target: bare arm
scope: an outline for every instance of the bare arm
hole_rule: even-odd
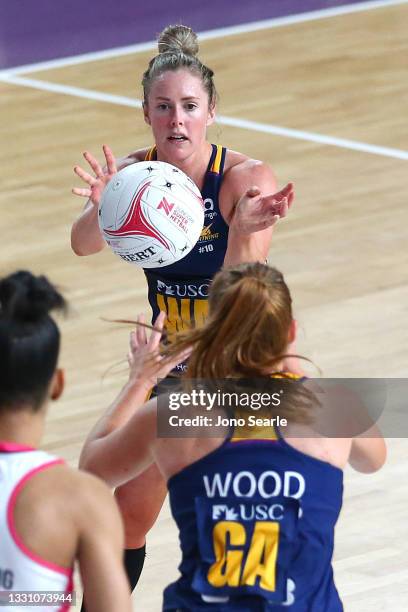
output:
[[[88,152],[84,152],[84,157],[94,174],[91,174],[79,166],[74,167],[75,174],[85,182],[87,186],[83,188],[73,188],[72,192],[76,195],[89,198],[82,212],[78,218],[73,224],[71,232],[71,246],[76,255],[88,255],[96,253],[102,250],[105,246],[105,242],[100,232],[98,221],[98,208],[102,192],[108,182],[118,171],[127,166],[143,159],[144,151],[135,152],[125,158],[116,161],[111,149],[105,144],[103,147],[106,165],[102,168],[96,158]]]
[[[80,533],[79,540],[78,558],[81,576],[84,589],[84,595],[88,612],[111,612],[117,610],[128,612],[132,610],[129,587],[123,565],[123,557],[124,539],[122,523],[118,508],[109,490],[104,483],[87,474],[80,474],[80,493],[78,504],[78,517]]]
[[[222,212],[225,218],[229,219],[229,234],[227,250],[224,261],[224,265],[234,265],[238,263],[254,261],[260,261],[264,262],[267,257],[271,241],[274,226],[279,219],[285,216],[294,198],[293,185],[289,183],[281,192],[276,192],[276,182],[273,172],[268,165],[252,160],[245,160],[230,169],[223,190],[227,193],[226,202]]]
[[[87,438],[80,457],[80,467],[99,476],[112,486],[122,484],[137,475],[153,462],[150,447],[156,438],[156,415],[157,411],[156,400],[152,400],[143,406],[148,392],[156,383],[158,378],[164,378],[183,357],[178,357],[168,362],[163,366],[159,346],[166,314],[161,312],[155,322],[155,329],[147,340],[146,328],[139,324],[131,335],[129,359],[130,369],[129,380],[123,387],[118,396],[93,428]],[[139,323],[143,323],[143,318],[138,316]]]
[[[373,425],[368,431],[352,440],[349,462],[352,467],[359,472],[368,473],[377,471],[382,467],[385,462],[387,453],[385,441],[377,426]]]
[[[82,451],[80,459],[80,468],[98,476],[110,486],[115,487],[125,483],[134,478],[154,462],[150,447],[156,439],[157,423],[157,400],[153,399],[141,406],[133,401],[133,393],[137,394],[137,390],[128,384],[122,391],[117,402],[109,410],[110,416],[104,415],[89,434]],[[109,432],[113,420],[117,421],[114,409],[123,413],[127,409],[132,415],[125,424]]]

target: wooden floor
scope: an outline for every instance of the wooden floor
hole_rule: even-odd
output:
[[[277,227],[269,260],[284,272],[294,295],[296,314],[301,326],[300,350],[320,366],[327,377],[403,377],[407,376],[408,316],[408,262],[407,161],[397,156],[352,150],[339,140],[336,147],[249,129],[220,125],[212,129],[212,140],[271,163],[281,184],[293,179],[298,197],[289,217]],[[102,321],[101,317],[133,317],[140,311],[147,311],[146,288],[142,273],[105,252],[91,258],[78,258],[70,251],[69,230],[83,203],[69,193],[75,181],[72,169],[85,149],[97,152],[106,141],[118,155],[152,142],[138,109],[0,82],[2,190],[1,195],[1,275],[21,267],[47,274],[63,290],[73,306],[69,319],[61,323],[64,335],[62,361],[68,374],[65,398],[51,408],[44,448],[63,456],[75,466],[83,439],[102,409],[110,402],[125,377],[128,330]],[[294,129],[403,151],[408,149],[406,102],[408,98],[408,8],[407,4],[202,42],[202,59],[215,70],[220,97],[220,115]],[[360,612],[377,609],[397,611],[408,609],[408,552],[406,520],[408,513],[408,441],[390,438],[388,464],[379,474],[369,477],[346,471],[345,506],[338,526],[334,564],[336,580],[347,611]],[[139,77],[152,53],[147,52],[28,74],[30,78],[121,96],[140,97]],[[149,537],[147,565],[134,600],[135,611],[154,612],[160,609],[162,587],[177,574],[178,546],[174,527],[167,506]]]

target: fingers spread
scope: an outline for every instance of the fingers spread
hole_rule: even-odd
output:
[[[102,179],[104,178],[104,174],[102,169],[99,163],[89,152],[85,151],[83,154],[84,157],[91,167],[97,177]]]
[[[108,145],[103,145],[103,149],[105,157],[107,169],[109,174],[114,174],[117,172],[116,161],[111,149]]]
[[[95,177],[94,177],[84,170],[79,166],[75,166],[74,169],[75,174],[78,176],[88,184],[92,186],[96,181]]]
[[[137,324],[135,333],[136,335],[136,340],[139,346],[145,345],[147,344],[147,340],[146,329],[144,326],[145,322],[145,318],[143,314],[139,314],[137,317]]]
[[[79,196],[90,198],[92,193],[90,189],[80,188],[72,188],[72,193]]]
[[[164,324],[166,319],[166,313],[161,310],[158,316],[155,321],[154,325],[155,331],[152,331],[149,341],[149,346],[153,349],[159,346],[163,331]]]

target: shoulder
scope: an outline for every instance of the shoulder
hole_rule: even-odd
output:
[[[17,502],[23,505],[27,504],[31,509],[41,508],[46,512],[55,513],[63,509],[65,516],[71,512],[75,515],[80,505],[84,510],[93,508],[97,503],[103,503],[111,497],[110,491],[106,484],[96,477],[92,475],[70,467],[63,463],[59,463],[39,472],[29,479],[19,494]],[[47,503],[43,504],[46,498]]]
[[[123,157],[116,160],[118,171],[128,166],[145,160],[146,155],[150,149],[150,147],[140,149],[130,153]]]
[[[228,220],[232,210],[238,201],[249,188],[256,185],[266,194],[274,193],[277,188],[277,182],[273,171],[270,165],[257,159],[250,158],[243,154],[227,149],[224,171],[223,181],[220,192],[220,205],[221,211],[225,219]]]
[[[224,170],[224,179],[229,180],[244,179],[257,177],[262,178],[266,177],[275,179],[273,171],[270,165],[264,162],[247,156],[241,153],[227,149]]]

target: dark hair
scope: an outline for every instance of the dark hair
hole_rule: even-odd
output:
[[[55,322],[48,313],[54,309],[66,310],[66,303],[63,297],[45,276],[35,276],[29,271],[19,271],[0,280],[0,410],[14,408],[31,406],[33,410],[38,410],[42,405],[57,364],[60,344],[60,332]]]
[[[153,81],[160,75],[169,70],[174,71],[185,68],[200,78],[207,93],[210,107],[215,105],[217,98],[217,94],[213,79],[214,74],[212,70],[206,66],[196,57],[199,47],[198,48],[197,36],[191,28],[183,25],[172,25],[165,28],[158,38],[158,46],[159,54],[152,58],[146,71],[143,76],[142,84],[144,93],[144,102],[147,104],[150,88]]]

